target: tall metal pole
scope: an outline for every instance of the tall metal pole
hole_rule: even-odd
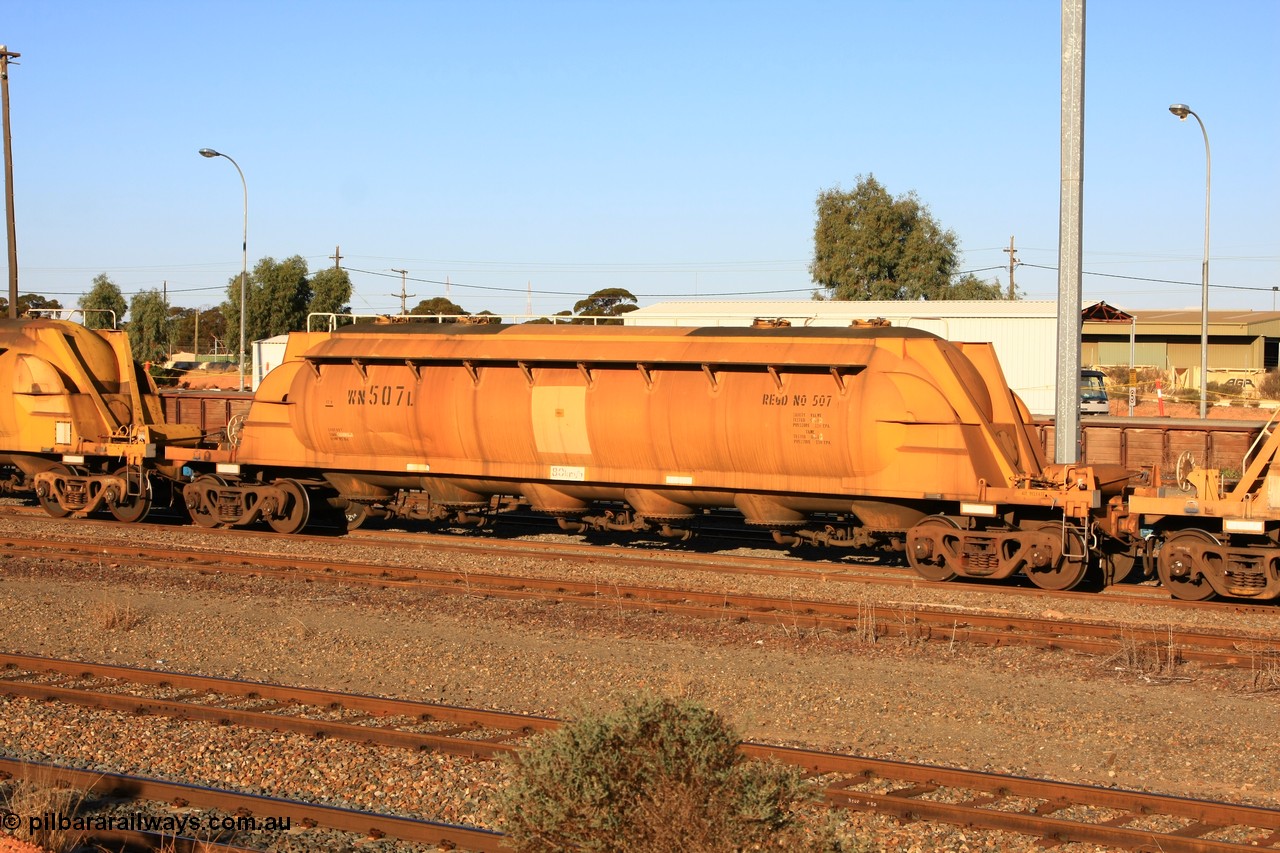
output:
[[[228,155],[206,148],[198,150],[200,154],[207,158],[222,157],[229,160],[235,167],[241,179],[244,192],[244,225],[242,245],[242,273],[240,281],[239,355],[239,386],[241,391],[246,390],[245,379],[246,319],[247,263],[247,184],[243,172],[236,161]]]
[[[1204,138],[1206,159],[1206,181],[1204,242],[1202,266],[1201,348],[1200,389],[1200,400],[1199,415],[1202,419],[1206,418],[1207,408],[1208,342],[1208,313],[1209,295],[1208,290],[1209,276],[1210,220],[1211,164],[1209,142],[1204,124],[1200,117],[1185,104],[1173,104],[1168,109],[1182,121],[1189,115],[1194,116],[1200,126]]]
[[[400,273],[402,277],[402,286],[399,296],[401,303],[401,308],[400,315],[405,316],[407,312],[406,302],[408,297],[409,298],[417,294],[407,294],[407,269],[396,269],[394,268],[389,271]]]
[[[21,54],[9,51],[6,46],[0,44],[0,101],[2,101],[3,125],[3,132],[8,250],[9,284],[8,315],[10,319],[17,319],[18,288],[18,275],[16,245],[16,225],[15,221],[9,97],[8,70],[9,59],[18,58]]]
[[[1083,147],[1085,43],[1085,0],[1062,0],[1061,70],[1060,214],[1057,339],[1058,349],[1055,412],[1055,462],[1076,463],[1080,455],[1080,394],[1082,243]]]

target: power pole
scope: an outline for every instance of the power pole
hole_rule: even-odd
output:
[[[1081,317],[1082,274],[1084,102],[1085,92],[1085,0],[1062,0],[1061,54],[1060,179],[1057,346],[1055,395],[1055,462],[1059,464],[1077,463],[1081,457],[1080,401]]]
[[[16,230],[14,206],[13,172],[9,100],[8,70],[9,60],[18,58],[21,54],[11,51],[4,45],[0,45],[0,98],[3,116],[3,133],[8,249],[9,283],[9,296],[8,315],[10,319],[17,319],[18,287],[18,276],[16,246]]]
[[[341,263],[342,257],[340,253],[340,246],[335,246],[335,254],[328,257],[335,261],[335,269],[341,269]]]
[[[1009,263],[1009,280],[1008,299],[1013,301],[1016,297],[1016,293],[1014,281],[1014,272],[1016,264],[1016,250],[1014,246],[1014,237],[1011,235],[1009,248],[1001,250],[1010,254]]]
[[[401,308],[400,315],[403,316],[407,315],[406,304],[407,299],[417,295],[415,294],[406,294],[407,280],[407,270],[403,269],[393,269],[389,271],[401,273],[402,279],[402,287],[399,296],[401,303]]]

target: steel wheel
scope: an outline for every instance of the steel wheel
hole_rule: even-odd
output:
[[[915,547],[909,543],[907,550],[908,562],[917,573],[928,580],[945,582],[956,578],[957,574],[948,567],[945,555],[934,552],[924,540],[915,544],[922,547]],[[921,520],[913,529],[938,527],[958,531],[958,525],[952,520],[943,516],[931,516]],[[910,543],[910,531],[908,535]]]
[[[1138,557],[1126,551],[1109,551],[1103,553],[1101,559],[1107,584],[1119,584],[1126,580],[1132,573],[1138,562]]]
[[[225,481],[220,477],[212,475],[202,475],[184,487],[184,496],[189,514],[194,522],[199,526],[207,528],[213,528],[222,526],[218,517],[209,511],[209,496],[212,492],[216,498],[217,489],[226,485]]]
[[[1174,534],[1165,540],[1157,555],[1157,573],[1163,586],[1167,588],[1172,596],[1180,600],[1197,601],[1207,600],[1216,596],[1216,592],[1204,576],[1192,577],[1191,571],[1192,561],[1187,546],[1195,544],[1220,544],[1217,539],[1206,531],[1191,529]]]
[[[1053,591],[1067,591],[1073,589],[1084,579],[1089,567],[1089,554],[1084,537],[1078,530],[1068,527],[1063,546],[1068,555],[1064,555],[1056,567],[1041,569],[1025,568],[1024,572],[1037,587]],[[1027,529],[1060,537],[1064,529],[1061,524],[1052,522],[1046,522],[1035,525],[1029,525]]]
[[[36,493],[38,501],[46,513],[53,518],[64,518],[70,514],[70,510],[64,508],[53,493],[43,495],[38,487]],[[66,465],[54,465],[46,471],[64,476],[72,473]]]
[[[346,528],[349,531],[355,530],[361,527],[372,515],[369,505],[358,503],[353,501],[348,503],[342,513]]]
[[[272,529],[279,533],[292,534],[301,531],[308,523],[310,511],[310,503],[305,488],[294,480],[280,480],[273,484],[285,494],[284,505],[278,509],[278,516],[268,517],[268,522]]]
[[[112,514],[117,520],[127,523],[135,523],[144,519],[148,514],[152,504],[152,493],[150,478],[145,474],[141,474],[141,493],[137,495],[126,494],[121,496],[113,503],[109,504],[109,508]],[[116,470],[114,475],[128,480],[129,472],[127,467]]]

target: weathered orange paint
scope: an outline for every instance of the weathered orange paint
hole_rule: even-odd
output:
[[[0,375],[8,380],[0,388],[0,458],[30,474],[48,467],[62,455],[99,455],[138,463],[146,452],[146,446],[184,439],[194,442],[198,434],[192,427],[166,424],[154,385],[132,358],[127,336],[119,330],[90,330],[77,323],[48,319],[0,320]]]
[[[240,437],[237,461],[246,465],[312,468],[329,473],[340,490],[360,494],[369,488],[422,488],[442,503],[475,505],[496,494],[524,495],[537,510],[574,513],[599,500],[626,501],[651,518],[679,518],[701,508],[738,505],[753,523],[795,522],[809,512],[838,512],[874,516],[878,526],[905,527],[927,511],[924,501],[990,499],[992,490],[1012,490],[1043,474],[1040,453],[1028,435],[1026,410],[1009,390],[988,345],[956,345],[924,332],[904,328],[812,329],[704,329],[625,327],[415,325],[352,328],[310,337],[261,384]]]

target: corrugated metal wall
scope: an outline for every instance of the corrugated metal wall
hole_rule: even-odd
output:
[[[1053,414],[1055,405],[1056,333],[1056,319],[1049,317],[988,318],[947,318],[945,332],[936,327],[937,322],[913,321],[911,325],[932,331],[952,341],[979,342],[988,340],[992,343],[1010,388],[1020,396],[1033,414]]]
[[[1130,364],[1130,342],[1102,341],[1085,345],[1094,348],[1094,360],[1081,360],[1088,364],[1097,364],[1107,366],[1121,365],[1126,366]],[[1134,347],[1134,365],[1155,367],[1163,370],[1169,368],[1166,342],[1148,342],[1138,341]],[[1198,344],[1196,350],[1196,365],[1200,362]]]

